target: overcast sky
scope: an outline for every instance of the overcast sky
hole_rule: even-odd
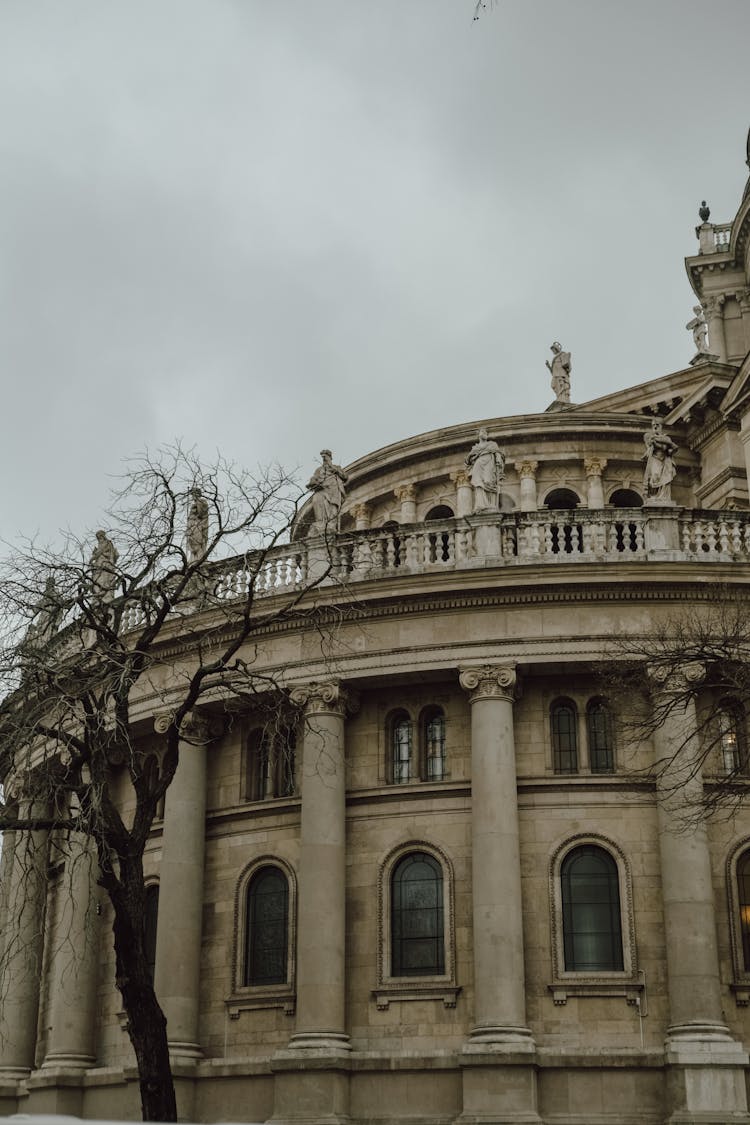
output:
[[[707,197],[715,222],[734,216],[746,179],[745,138],[750,120],[750,2],[738,0],[501,0],[474,23],[469,0],[0,0],[0,361],[4,386],[2,421],[3,535],[97,525],[109,480],[128,454],[178,437],[210,457],[217,448],[249,466],[275,459],[309,477],[323,445],[342,463],[410,434],[476,418],[544,410],[552,398],[545,361],[555,338],[572,352],[574,402],[682,368],[694,352],[686,324],[693,301],[682,258],[696,250],[697,203]]]

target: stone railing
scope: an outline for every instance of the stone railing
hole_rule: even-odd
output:
[[[435,572],[503,566],[672,561],[750,561],[750,512],[713,512],[691,511],[668,506],[637,509],[544,511],[530,513],[484,514],[459,519],[337,534],[328,540],[313,539],[272,549],[264,556],[250,555],[217,564],[203,582],[202,592],[181,606],[183,614],[210,604],[227,603],[246,597],[252,581],[256,598],[300,591],[313,584],[348,583]],[[125,632],[140,626],[145,618],[139,603],[126,606],[122,619]]]
[[[731,236],[732,224],[728,224],[714,225],[713,231],[714,239],[714,248],[715,252],[724,252],[728,251]]]

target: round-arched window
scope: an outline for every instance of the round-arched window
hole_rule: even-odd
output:
[[[443,877],[441,865],[429,853],[415,852],[404,856],[394,868],[391,883],[391,976],[409,976],[442,975],[445,970],[444,915],[443,900]]]
[[[564,859],[561,871],[565,971],[585,972],[618,971],[623,970],[623,960],[619,884],[617,865],[612,856],[602,848],[592,844],[585,844],[573,849]]]

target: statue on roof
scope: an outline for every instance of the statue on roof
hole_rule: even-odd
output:
[[[693,311],[695,315],[686,325],[686,329],[693,331],[693,338],[698,354],[707,354],[708,350],[707,337],[707,323],[705,317],[704,311],[701,305],[693,306]]]
[[[568,404],[570,400],[570,388],[571,354],[563,350],[562,345],[556,341],[550,346],[553,356],[552,361],[545,361],[547,367],[551,374],[551,385],[557,402]]]
[[[488,438],[488,434],[486,428],[480,428],[478,435],[478,440],[472,447],[465,460],[473,490],[475,512],[490,510],[497,511],[499,505],[500,485],[504,478],[505,455],[494,440]]]
[[[644,477],[644,488],[646,496],[646,504],[650,501],[671,501],[671,483],[676,474],[676,467],[674,463],[674,455],[678,447],[663,430],[663,424],[659,418],[653,417],[651,430],[644,435],[644,442],[646,447]]]
[[[313,515],[312,533],[322,535],[338,531],[341,508],[344,500],[347,475],[341,467],[333,463],[331,450],[325,449],[321,451],[322,464],[315,470],[308,484],[313,493],[312,503]]]
[[[191,498],[186,525],[186,548],[188,564],[192,565],[202,558],[207,553],[209,530],[209,507],[199,487],[192,487],[189,494]]]

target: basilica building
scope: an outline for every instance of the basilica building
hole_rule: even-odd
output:
[[[575,403],[575,352],[556,340],[548,363],[554,399],[545,413],[481,419],[401,440],[339,469],[326,449],[288,545],[274,549],[265,596],[269,600],[327,567],[325,580],[309,596],[336,609],[336,628],[325,636],[301,623],[268,632],[255,663],[283,677],[301,720],[273,723],[249,710],[185,746],[146,854],[155,987],[167,1019],[181,1117],[185,1120],[360,1125],[669,1125],[750,1123],[750,802],[727,817],[687,824],[649,769],[681,738],[680,719],[671,714],[650,740],[632,740],[629,709],[655,706],[668,685],[647,679],[638,699],[609,696],[601,670],[617,659],[616,637],[646,634],[709,602],[718,586],[742,591],[750,582],[750,181],[733,221],[716,225],[704,204],[687,273],[695,295],[693,360],[682,369],[584,403]],[[64,1113],[109,1119],[138,1117],[138,1081],[114,979],[111,920],[103,902],[97,941],[84,947],[88,986],[71,988],[49,932],[67,915],[51,880],[44,925],[43,970],[34,983],[10,981],[3,1001],[14,1020],[0,1042],[0,1113]],[[720,739],[698,784],[749,772],[747,717],[737,700],[726,699]],[[191,660],[188,618],[170,653],[176,667]],[[239,558],[224,569],[226,598],[243,567]],[[694,709],[711,688],[695,677]],[[1,877],[12,879],[12,854],[5,850]],[[153,714],[148,737],[158,743],[160,715]],[[16,918],[7,915],[3,941],[12,941]]]

